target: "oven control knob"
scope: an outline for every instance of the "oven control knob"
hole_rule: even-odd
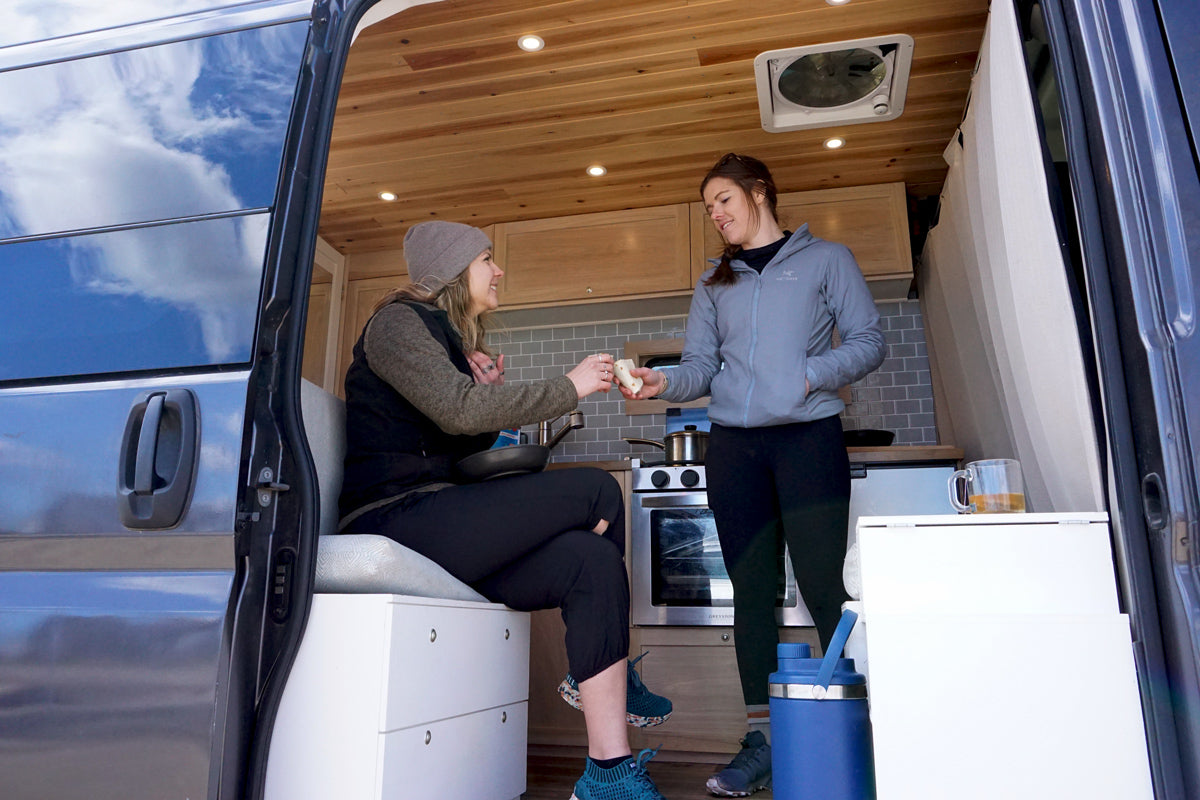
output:
[[[681,483],[686,487],[691,488],[697,486],[700,481],[700,477],[697,471],[690,469],[685,469],[680,476]]]
[[[663,488],[670,482],[670,476],[668,472],[664,470],[655,470],[651,475],[651,483],[657,488]]]

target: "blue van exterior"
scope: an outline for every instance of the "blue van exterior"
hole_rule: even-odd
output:
[[[304,2],[222,3],[196,0],[165,5],[73,2],[16,14],[0,38],[0,270],[7,288],[0,302],[0,718],[0,795],[7,797],[236,797],[255,793],[273,706],[303,625],[311,579],[316,493],[296,407],[298,362],[317,210],[307,177],[314,170],[314,114],[329,59],[322,40],[331,10]]]
[[[0,794],[5,798],[260,798],[274,711],[302,632],[311,592],[318,513],[315,475],[298,410],[300,353],[326,155],[340,76],[353,30],[372,0],[180,0],[167,4],[66,0],[0,25],[0,444]],[[1094,354],[1097,430],[1107,444],[1110,514],[1122,533],[1117,557],[1125,607],[1132,619],[1157,798],[1200,797],[1200,344],[1196,331],[1200,278],[1200,79],[1192,69],[1200,39],[1200,7],[1192,0],[1021,0],[1019,8],[1040,7],[1059,90],[1071,214],[1061,222],[1081,255],[1091,327],[1080,334]]]

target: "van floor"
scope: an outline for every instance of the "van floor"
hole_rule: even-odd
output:
[[[706,779],[727,762],[730,756],[716,756],[708,754],[673,753],[663,750],[650,762],[648,770],[658,789],[667,800],[714,800],[705,787]],[[527,791],[521,796],[521,800],[569,800],[575,783],[581,775],[586,754],[582,748],[530,746],[527,766]],[[774,796],[769,789],[753,794],[754,800],[769,800]]]

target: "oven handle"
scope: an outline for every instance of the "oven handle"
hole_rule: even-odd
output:
[[[661,495],[636,493],[636,502],[643,508],[670,508],[693,507],[708,507],[706,492],[689,492]]]

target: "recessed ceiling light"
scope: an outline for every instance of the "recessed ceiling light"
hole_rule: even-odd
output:
[[[533,52],[540,51],[545,45],[544,40],[539,36],[531,34],[527,34],[518,38],[518,45],[520,49],[529,52]]]
[[[379,199],[390,202],[397,200],[397,195],[395,193],[388,191],[383,191],[378,193]]]
[[[588,175],[595,177],[604,176],[607,172],[607,168],[602,165],[597,164],[588,166],[586,171]]]
[[[834,6],[838,6],[846,4],[850,2],[850,0],[824,0],[829,5]]]
[[[824,147],[831,150],[840,148],[844,146],[845,140],[841,137],[830,137],[824,141]]]

